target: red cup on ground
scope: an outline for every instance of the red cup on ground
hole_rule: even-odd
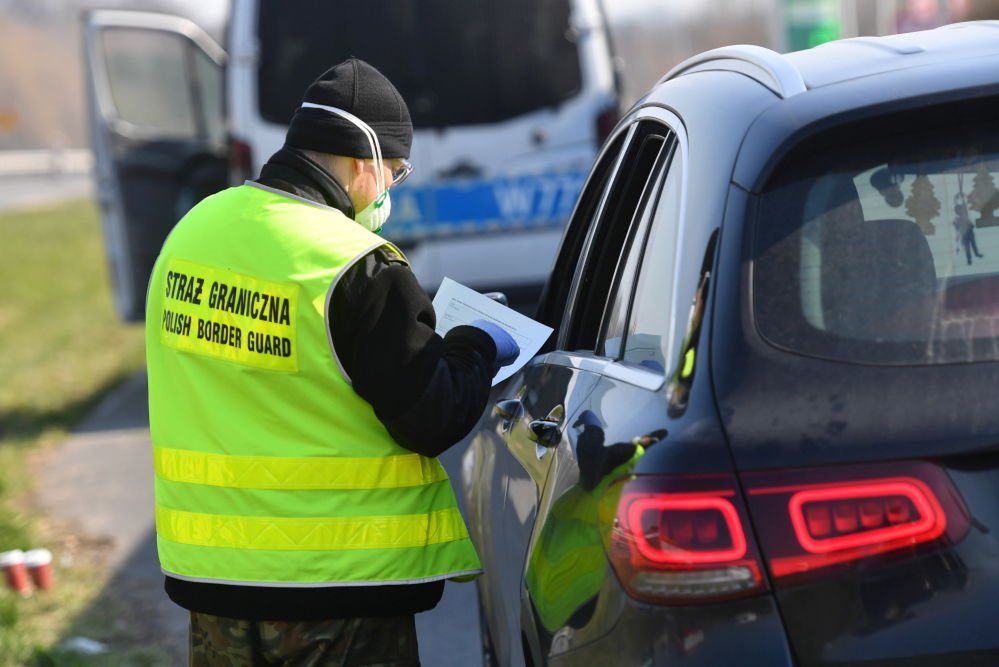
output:
[[[28,551],[24,555],[24,562],[28,572],[35,586],[40,590],[46,591],[51,589],[54,584],[54,580],[52,562],[52,554],[48,549],[40,548]]]
[[[25,554],[20,550],[15,550],[0,553],[0,568],[2,568],[7,585],[10,589],[23,595],[28,595],[31,591],[30,579],[25,562]]]

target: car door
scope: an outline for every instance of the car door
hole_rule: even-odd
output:
[[[634,467],[647,450],[663,441],[683,413],[693,359],[686,351],[696,349],[708,282],[703,257],[713,257],[713,242],[696,234],[681,234],[686,139],[677,118],[661,110],[648,110],[645,122],[665,134],[659,177],[646,194],[649,200],[635,220],[633,235],[617,262],[609,295],[596,297],[592,291],[580,291],[570,309],[573,317],[564,346],[582,349],[571,356],[591,355],[602,361],[596,385],[578,405],[578,412],[553,456],[529,550],[525,575],[525,628],[536,664],[557,658],[607,634],[618,619],[618,590],[606,556],[598,510],[613,481]],[[695,251],[680,261],[679,243]],[[645,657],[623,660],[622,664],[640,664]]]
[[[508,416],[495,469],[505,480],[504,502],[492,527],[502,535],[491,583],[500,591],[501,617],[499,624],[503,638],[494,637],[500,664],[518,664],[523,659],[522,622],[522,588],[528,544],[532,535],[543,488],[551,465],[554,451],[569,444],[574,432],[571,426],[596,385],[604,360],[593,352],[599,320],[592,322],[589,311],[582,311],[565,321],[572,331],[559,326],[555,349],[535,359],[516,380],[507,385],[507,399],[501,411]],[[592,295],[609,294],[614,270],[624,250],[637,238],[635,231],[641,220],[643,208],[663,166],[669,144],[663,127],[637,123],[628,129],[615,173],[601,194],[597,211],[590,219],[567,287]],[[547,299],[559,299],[558,286],[553,285]],[[566,293],[564,303],[573,303],[573,297]]]
[[[226,133],[223,112],[223,69],[226,53],[204,30],[185,18],[143,12],[100,10],[84,15],[84,36],[92,139],[96,168],[98,201],[101,209],[116,304],[120,315],[127,320],[137,320],[143,317],[146,284],[160,247],[176,221],[200,199],[227,186]]]
[[[544,362],[545,354],[555,349],[555,339],[550,339],[542,349],[542,353],[517,374],[493,390],[491,408],[480,422],[463,462],[463,479],[467,511],[477,519],[470,527],[483,563],[484,573],[478,583],[480,608],[484,617],[484,633],[490,640],[499,664],[510,664],[512,656],[521,656],[517,619],[519,612],[519,563],[523,557],[523,546],[514,545],[506,531],[519,528],[518,539],[523,540],[523,528],[533,520],[536,489],[544,480],[550,460],[547,449],[534,432],[527,433],[536,414],[554,423],[546,437],[553,438],[565,419],[564,396],[570,389],[584,391],[595,379],[583,369],[553,368]],[[582,192],[562,241],[548,285],[539,305],[538,318],[556,330],[591,223],[603,209],[623,156],[622,148],[632,133],[625,127],[603,149]],[[515,496],[509,499],[507,492],[512,477]],[[537,424],[534,429],[543,430],[549,426]]]

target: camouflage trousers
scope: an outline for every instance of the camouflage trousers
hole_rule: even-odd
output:
[[[190,617],[190,667],[256,667],[260,666],[303,667],[341,667],[356,666],[377,667],[420,667],[414,616],[338,619],[319,621],[291,622],[238,620],[191,612]]]

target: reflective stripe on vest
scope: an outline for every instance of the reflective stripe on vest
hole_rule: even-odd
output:
[[[323,518],[264,518],[203,514],[156,508],[157,533],[161,538],[185,544],[246,549],[297,550],[390,549],[426,546],[454,541],[467,536],[461,516],[456,507],[418,515]]]
[[[415,454],[368,458],[318,457],[234,456],[154,447],[154,464],[156,475],[165,480],[214,486],[254,489],[368,489],[405,487],[431,483],[447,479],[442,469],[425,457]]]
[[[162,569],[169,575],[196,581],[272,586],[331,586],[411,583],[465,577],[481,569],[441,462],[408,451],[396,443],[366,402],[354,391],[332,354],[326,321],[329,298],[338,275],[379,245],[398,252],[336,210],[247,184],[204,199],[177,224],[164,245],[149,282],[146,337],[151,429],[156,480],[157,545]]]

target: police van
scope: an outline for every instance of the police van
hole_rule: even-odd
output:
[[[282,145],[287,126],[308,84],[329,67],[352,55],[374,64],[397,86],[410,108],[415,130],[411,159],[416,168],[406,183],[393,190],[393,211],[384,235],[406,251],[423,286],[434,291],[445,275],[478,289],[537,292],[548,274],[562,230],[598,148],[618,119],[619,87],[601,0],[368,0],[363,3],[316,3],[303,0],[235,0],[223,16],[189,5],[183,15],[102,9],[86,14],[84,28],[92,133],[99,193],[115,295],[120,314],[127,319],[142,318],[147,280],[160,246],[175,222],[202,197],[258,174],[261,165]]]

